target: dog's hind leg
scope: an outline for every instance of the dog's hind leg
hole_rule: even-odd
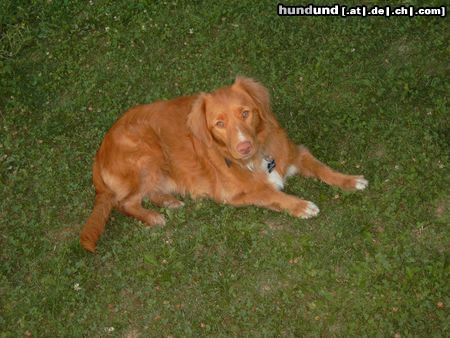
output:
[[[158,212],[146,209],[142,206],[142,202],[143,194],[135,194],[126,198],[119,203],[118,209],[126,215],[134,217],[150,226],[159,225],[164,225],[165,221],[164,217],[160,214]]]

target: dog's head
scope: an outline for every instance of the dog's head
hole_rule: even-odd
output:
[[[217,147],[237,160],[247,160],[254,156],[258,151],[261,143],[269,131],[278,125],[270,110],[270,98],[266,88],[252,79],[241,77],[237,77],[233,85],[219,89],[214,92],[200,94],[193,104],[187,123],[194,136],[209,146]]]

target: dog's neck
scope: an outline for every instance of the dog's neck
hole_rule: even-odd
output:
[[[228,168],[231,168],[233,165],[244,168],[249,168],[249,165],[250,167],[252,163],[258,162],[262,157],[262,155],[261,151],[257,151],[251,158],[245,159],[239,159],[233,158],[229,153],[228,151],[224,151],[220,153],[222,154],[221,155],[224,159],[225,163]]]
[[[250,158],[245,160],[241,160],[233,159],[231,157],[224,155],[224,161],[227,167],[230,168],[234,165],[253,172],[259,169],[263,170],[270,174],[274,170],[276,166],[276,162],[273,156],[266,154],[262,151],[258,151],[255,155]]]

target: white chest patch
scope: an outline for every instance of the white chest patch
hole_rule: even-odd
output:
[[[277,170],[274,170],[270,173],[267,172],[268,181],[278,190],[282,190],[284,187],[284,181],[280,174],[279,174]]]

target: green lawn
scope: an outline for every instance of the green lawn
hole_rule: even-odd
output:
[[[0,1],[0,337],[160,337],[239,336],[328,337],[372,336],[387,337],[449,337],[450,278],[449,263],[450,185],[449,162],[450,147],[449,80],[450,49],[448,17],[385,18],[277,17],[275,1],[64,1]],[[114,211],[94,256],[81,250],[78,234],[93,205],[94,191],[91,181],[91,161],[105,132],[123,111],[136,104],[213,89],[232,82],[237,74],[255,77],[271,90],[274,112],[293,140],[307,145],[318,158],[342,172],[365,175],[371,183],[367,191],[356,193],[343,192],[315,181],[301,178],[290,178],[286,191],[315,202],[321,209],[319,217],[307,221],[254,207],[238,208],[185,198],[182,210],[162,210],[168,221],[164,228],[147,229],[140,223]],[[379,1],[349,2],[345,4],[373,4]],[[430,1],[429,5],[442,6],[445,1]]]

